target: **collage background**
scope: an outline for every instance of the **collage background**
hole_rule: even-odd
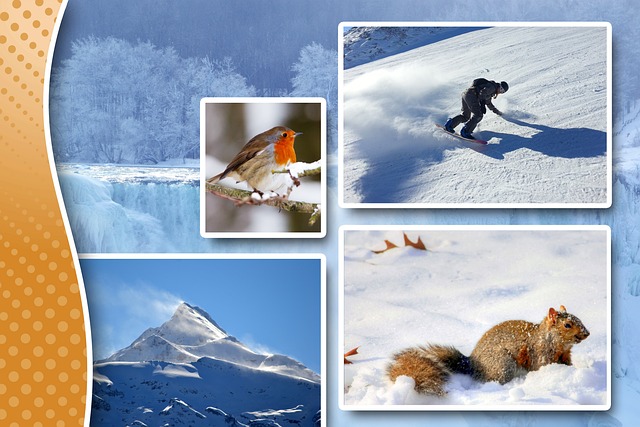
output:
[[[51,47],[64,0],[6,0],[0,6],[0,190],[0,290],[3,302],[0,313],[0,396],[6,403],[0,410],[0,422],[6,425],[83,425],[87,414],[88,373],[90,369],[91,351],[86,344],[88,331],[84,330],[86,307],[74,244],[69,238],[68,223],[60,201],[58,186],[47,140],[47,81]],[[616,418],[631,419],[640,412],[632,403],[638,396],[636,382],[623,380],[623,374],[614,378],[613,405],[610,413],[550,413],[546,414],[512,413],[419,414],[343,413],[337,410],[335,373],[337,369],[336,357],[328,357],[328,425],[422,425],[426,424],[479,425],[555,424],[582,425],[590,423],[605,425],[620,425]],[[500,213],[490,211],[466,216],[462,213],[422,214],[418,212],[397,215],[390,211],[338,213],[336,206],[330,206],[328,238],[312,247],[315,252],[319,247],[327,255],[328,317],[328,354],[332,356],[342,354],[337,347],[337,231],[339,224],[386,223],[472,222],[487,223],[504,221]],[[550,19],[608,20],[609,4],[601,0],[582,6],[576,12],[575,2],[565,1],[544,13]],[[620,38],[613,21],[614,53],[614,70],[618,64],[626,72],[633,67],[635,44]],[[524,212],[519,222],[552,222],[571,223],[585,221],[580,215],[573,217],[571,211],[557,216]],[[372,17],[345,16],[344,20],[379,19],[390,14],[381,3],[370,2],[368,12],[379,6]],[[517,4],[501,11],[511,20],[530,18]],[[624,18],[632,22],[638,12],[631,1],[623,1],[617,7],[631,12]],[[613,294],[614,315],[623,306],[619,291]],[[456,3],[449,13],[461,15],[468,11],[463,3]],[[483,10],[473,19],[496,19],[495,12]],[[616,281],[627,277],[626,273],[615,275],[613,289],[626,287],[627,283]],[[637,331],[638,318],[629,314],[627,327]],[[616,227],[613,231],[613,239],[627,237],[616,234],[623,229]],[[633,87],[625,97],[639,98]],[[329,205],[335,204],[335,194],[330,193]],[[626,216],[616,221],[626,227]],[[404,18],[424,18],[419,13]],[[546,17],[534,14],[535,20]],[[614,208],[618,207],[614,193]],[[401,19],[395,11],[394,19]]]

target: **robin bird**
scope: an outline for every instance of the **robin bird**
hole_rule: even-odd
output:
[[[283,126],[277,126],[253,137],[232,160],[223,172],[209,179],[208,183],[215,183],[227,177],[235,178],[239,182],[244,181],[256,191],[261,194],[270,191],[278,193],[287,189],[290,180],[287,174],[273,173],[273,171],[280,170],[292,163],[296,163],[296,154],[294,148],[294,139],[301,134]]]

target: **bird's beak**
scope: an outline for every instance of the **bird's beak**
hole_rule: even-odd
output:
[[[303,134],[302,132],[297,132],[293,135],[294,137],[294,138],[299,136]]]

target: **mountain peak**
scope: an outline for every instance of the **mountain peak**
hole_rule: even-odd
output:
[[[210,316],[210,315],[200,308],[183,302],[177,308],[170,320],[166,322],[158,328],[153,329],[154,333],[175,344],[191,346],[199,345],[228,337],[228,335]]]
[[[129,346],[117,352],[108,358],[109,361],[136,361],[157,360],[177,362],[192,361],[196,360],[200,357],[216,353],[215,348],[220,347],[226,348],[230,346],[239,347],[235,342],[235,338],[229,336],[211,317],[208,313],[199,307],[182,302],[176,309],[171,318],[160,326],[147,329]]]
[[[177,308],[170,320],[160,327],[163,328],[175,327],[180,328],[184,323],[188,323],[190,327],[196,327],[196,331],[208,336],[208,339],[220,339],[228,337],[226,331],[217,324],[206,311],[197,306],[182,302]],[[182,333],[185,331],[179,331]]]

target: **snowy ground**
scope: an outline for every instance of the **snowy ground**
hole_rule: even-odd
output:
[[[465,405],[478,405],[482,409],[604,409],[609,401],[609,380],[608,339],[610,328],[608,309],[610,302],[607,274],[607,232],[605,228],[564,230],[555,229],[515,230],[426,229],[406,232],[413,242],[420,236],[428,248],[426,252],[403,246],[402,230],[396,227],[389,230],[345,230],[343,284],[340,296],[344,305],[342,328],[344,352],[359,346],[359,355],[349,357],[353,364],[344,366],[343,404],[345,409],[388,409],[390,404],[399,409],[448,409],[472,409]],[[386,367],[394,353],[406,347],[434,343],[453,345],[468,356],[481,335],[493,325],[509,319],[521,319],[537,323],[543,319],[550,307],[558,308],[561,304],[582,320],[592,335],[572,349],[573,366],[550,365],[501,386],[496,383],[480,384],[463,375],[454,375],[445,398],[423,396],[414,391],[412,378],[400,377],[394,385],[385,374]],[[385,238],[401,246],[378,255],[371,251],[383,249]]]
[[[608,203],[607,92],[606,27],[498,27],[475,31],[346,70],[343,74],[342,191],[341,201],[348,206],[363,204],[475,205],[479,204],[560,205],[598,204],[600,208]],[[460,94],[477,77],[509,82],[510,90],[493,103],[505,114],[500,118],[489,111],[473,134],[490,142],[486,147],[457,140],[435,129],[434,123],[442,123],[460,111]]]

